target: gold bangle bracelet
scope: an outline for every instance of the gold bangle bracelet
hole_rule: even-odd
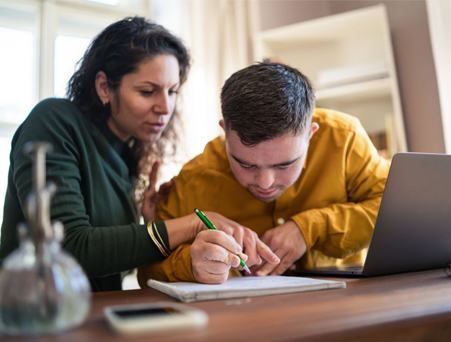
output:
[[[156,225],[156,223],[153,219],[152,224],[153,226],[155,231],[157,234],[159,241],[161,244],[163,248],[168,255],[170,254],[170,252],[169,248],[165,245],[164,241],[161,236],[160,237],[159,231]]]
[[[149,222],[148,227],[148,232],[152,240],[157,247],[160,251],[163,256],[166,257],[169,255],[164,249],[160,243],[158,241],[154,234],[153,230],[153,226],[152,222]]]
[[[154,222],[153,221],[149,221],[149,222],[147,225],[147,227],[148,233],[152,240],[159,250],[164,257],[168,257],[169,255],[163,247],[158,241],[154,234],[153,229]]]

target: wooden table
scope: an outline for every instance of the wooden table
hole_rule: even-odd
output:
[[[451,278],[445,276],[443,269],[419,272],[362,279],[350,278],[345,279],[348,288],[290,294],[193,303],[188,305],[207,311],[210,319],[206,328],[196,331],[181,332],[162,335],[121,336],[112,331],[108,326],[103,315],[103,307],[108,305],[140,303],[159,301],[175,301],[171,298],[151,289],[97,293],[93,295],[92,309],[87,322],[79,328],[58,335],[28,338],[25,341],[154,341],[206,341],[210,342],[223,341],[344,341],[451,341]],[[21,339],[2,335],[1,341],[17,341]]]

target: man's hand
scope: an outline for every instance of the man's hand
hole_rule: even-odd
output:
[[[251,270],[253,274],[258,276],[275,275],[282,275],[291,265],[302,257],[306,251],[307,248],[305,240],[298,226],[293,221],[289,221],[278,227],[268,230],[262,237],[262,241],[268,245],[281,260],[280,264],[276,265],[264,262],[260,265],[256,266]]]
[[[230,267],[237,267],[241,264],[237,254],[241,253],[242,249],[233,237],[221,231],[216,230],[206,230],[199,233],[191,246],[190,250],[192,261],[193,274],[197,281],[201,283],[212,284],[222,283],[227,280]],[[247,255],[241,254],[243,261],[247,261]]]
[[[281,260],[259,239],[257,234],[248,228],[244,227],[233,221],[228,219],[221,215],[213,212],[205,212],[205,214],[220,232],[216,231],[218,233],[222,233],[214,236],[215,240],[210,239],[211,235],[206,240],[204,233],[215,233],[215,231],[203,231],[197,235],[196,239],[192,245],[191,250],[193,273],[197,281],[207,283],[213,283],[224,282],[228,276],[228,272],[231,267],[241,270],[238,257],[236,259],[226,253],[234,253],[233,256],[240,252],[234,252],[229,248],[230,244],[226,241],[224,236],[233,240],[245,254],[239,254],[248,267],[261,264],[262,259],[271,264],[278,264]],[[201,230],[206,228],[202,222],[199,220]],[[204,250],[197,249],[203,246]],[[214,244],[215,246],[210,246],[207,244]]]
[[[158,172],[161,162],[158,160],[153,163],[152,169],[149,176],[149,184],[148,188],[144,194],[143,203],[142,207],[141,212],[144,218],[144,222],[147,223],[155,218],[157,211],[158,203],[162,200],[167,198],[169,194],[172,187],[172,180],[161,185],[158,191],[156,191],[156,184],[157,180]]]
[[[249,267],[262,264],[262,258],[271,264],[277,264],[281,261],[273,252],[270,248],[261,241],[256,233],[250,229],[239,224],[219,214],[212,212],[207,212],[205,213],[211,221],[216,227],[218,229],[233,237],[238,244],[242,247],[243,251],[248,257],[246,264]],[[242,268],[238,267],[241,271]]]

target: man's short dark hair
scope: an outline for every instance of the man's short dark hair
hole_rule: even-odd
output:
[[[266,61],[254,64],[235,73],[225,82],[221,94],[221,103],[226,132],[230,130],[235,131],[244,145],[249,146],[255,146],[261,142],[280,137],[290,132],[294,134],[303,133],[309,127],[315,104],[314,89],[307,77],[296,69],[280,63]]]

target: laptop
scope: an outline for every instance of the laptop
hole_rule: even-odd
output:
[[[345,265],[313,269],[293,270],[295,274],[301,276],[308,275],[357,276],[374,276],[438,268],[442,268],[451,262],[451,155],[441,154],[409,153],[397,153],[393,158],[365,262],[363,266]]]

